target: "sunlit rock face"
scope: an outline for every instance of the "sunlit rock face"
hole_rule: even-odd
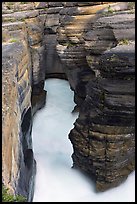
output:
[[[60,12],[60,25],[57,31],[58,41],[57,50],[62,62],[65,64],[65,68],[69,82],[71,87],[75,93],[75,97],[74,99],[77,105],[80,107],[84,100],[86,96],[86,86],[89,80],[94,79],[95,75],[94,71],[91,68],[87,59],[88,55],[87,48],[89,44],[90,49],[94,44],[96,35],[88,41],[85,40],[85,35],[93,31],[93,27],[95,22],[104,15],[105,11],[108,7],[108,3],[113,7],[117,4],[109,2],[98,2],[94,3],[94,2],[77,3],[73,5],[69,3],[66,3]],[[102,49],[102,42],[99,38],[97,50]],[[109,39],[109,44],[113,44],[113,40]],[[109,47],[107,45],[104,50],[105,50]],[[92,45],[90,45],[92,41]]]
[[[128,3],[117,3],[98,5],[91,6],[89,2],[88,7],[83,7],[77,6],[72,9],[67,7],[63,8],[60,13],[61,14],[60,27],[58,30],[58,41],[57,50],[62,61],[66,65],[65,69],[71,86],[75,93],[75,101],[80,108],[80,116],[76,121],[74,129],[70,132],[69,137],[73,145],[74,151],[72,156],[73,160],[73,166],[87,173],[96,180],[96,187],[98,191],[103,191],[112,187],[119,185],[122,181],[126,179],[130,172],[134,170],[135,142],[135,128],[134,124],[135,110],[135,83],[134,85],[135,65],[135,18],[134,14],[128,9]]]
[[[26,197],[28,201],[32,200],[33,195],[34,177],[36,169],[35,161],[33,155],[33,151],[31,134],[32,124],[32,117],[36,110],[42,107],[45,101],[45,92],[43,89],[45,76],[41,72],[39,56],[37,50],[39,41],[41,40],[37,26],[37,21],[38,11],[34,11],[31,3],[22,10],[19,3],[18,5],[12,3],[6,3],[3,12],[3,22],[2,27],[3,31],[2,64],[2,77],[3,91],[2,106],[3,110],[2,115],[3,115],[2,128],[2,141],[3,149],[2,147],[3,173],[3,183],[10,189],[12,193],[20,194]],[[36,85],[41,83],[43,80],[43,85],[36,87]],[[36,24],[33,29],[32,23]],[[32,27],[34,33],[30,32]],[[37,46],[35,51],[33,45]],[[35,102],[37,96],[37,105]],[[29,19],[33,18],[33,22],[34,23]],[[8,9],[11,5],[12,9]],[[27,11],[28,8],[32,11]],[[35,91],[39,88],[39,91]]]
[[[69,135],[74,147],[74,152],[73,156],[74,166],[81,169],[86,172],[95,176],[97,188],[100,191],[116,186],[123,181],[134,168],[135,144],[135,126],[134,121],[135,101],[134,66],[134,45],[130,44],[127,50],[127,45],[123,46],[118,46],[104,53],[100,59],[98,68],[100,67],[100,77],[89,82],[87,86],[87,96],[80,111],[80,116],[76,123],[74,128]],[[125,47],[126,51],[126,55],[123,51]],[[101,73],[102,74],[106,75],[102,78]],[[109,71],[111,67],[113,71]]]
[[[33,182],[30,182],[35,172],[32,146],[31,135],[32,117],[36,111],[44,106],[46,97],[46,92],[44,89],[44,84],[45,78],[51,77],[55,77],[68,79],[71,88],[74,92],[74,100],[80,111],[80,116],[69,136],[73,145],[74,151],[73,158],[74,166],[95,176],[98,190],[104,190],[119,184],[134,168],[134,60],[134,9],[125,2],[34,2],[3,2],[2,7],[3,18],[2,29],[3,55],[2,62],[3,78],[3,100],[2,98],[3,116],[3,151],[3,182],[7,186],[14,192],[23,194],[31,200],[33,193]],[[110,140],[114,137],[114,141]]]
[[[135,83],[134,79],[135,73],[135,34],[133,30],[135,25],[134,14],[127,14],[123,13],[122,15],[117,14],[107,17],[103,17],[99,19],[94,23],[92,32],[87,32],[84,37],[86,48],[88,55],[87,60],[91,68],[95,73],[95,77],[90,79],[89,80],[86,87],[86,97],[80,110],[80,116],[76,122],[75,127],[71,132],[69,136],[74,148],[73,158],[74,166],[95,177],[97,190],[102,191],[120,184],[129,174],[135,167],[134,161],[135,153],[135,96]],[[126,23],[126,29],[124,26]]]
[[[3,147],[2,149],[3,159],[2,163],[3,171],[3,180],[4,184],[8,186],[11,190],[15,190],[16,194],[21,194],[26,197],[32,197],[30,189],[33,181],[32,176],[35,172],[35,162],[33,156],[32,146],[31,131],[32,124],[31,97],[31,89],[30,72],[31,68],[30,59],[27,47],[22,43],[15,42],[3,45],[2,68],[2,82],[3,86],[2,109],[2,114],[3,118],[2,123],[2,143]],[[31,157],[29,161],[29,168],[27,162],[27,157],[29,151],[31,151]]]

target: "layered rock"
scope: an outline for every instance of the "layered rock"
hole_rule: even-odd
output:
[[[2,68],[2,81],[3,87],[2,108],[2,114],[3,118],[2,123],[2,143],[3,147],[2,151],[3,155],[2,159],[3,175],[3,180],[4,184],[12,190],[14,190],[16,194],[21,194],[26,197],[32,199],[31,188],[33,180],[32,178],[35,173],[35,162],[33,156],[31,136],[32,117],[31,112],[31,90],[30,75],[29,75],[31,68],[30,60],[28,50],[24,43],[17,42],[3,45]],[[28,157],[31,151],[30,159],[28,162]],[[11,189],[12,185],[13,189]]]
[[[61,9],[63,7],[52,7],[47,10],[47,17],[44,26],[44,35],[43,39],[45,47],[46,52],[45,59],[45,77],[48,78],[52,77],[53,78],[62,78],[66,79],[66,75],[61,61],[59,57],[56,49],[57,41],[57,30],[59,26],[59,13],[58,13]]]
[[[33,192],[35,169],[35,161],[33,157],[33,150],[31,136],[32,117],[38,109],[42,108],[45,104],[46,92],[43,90],[45,78],[55,77],[68,79],[71,88],[75,95],[74,99],[80,111],[79,117],[69,135],[71,141],[74,149],[73,158],[73,166],[95,177],[97,190],[102,191],[115,186],[122,182],[134,168],[134,70],[134,9],[132,10],[133,5],[123,2],[26,2],[6,2],[2,4],[3,8],[3,21],[2,28],[3,51],[2,80],[3,86],[2,111],[3,151],[2,149],[3,169],[3,182],[7,186],[16,194],[21,194],[27,197],[30,202],[32,200]]]
[[[3,45],[2,49],[3,53],[2,60],[3,62],[2,67],[3,99],[2,104],[3,110],[2,114],[3,116],[2,126],[3,136],[2,140],[3,144],[2,155],[3,165],[3,183],[15,194],[20,194],[26,197],[28,201],[32,201],[34,186],[34,178],[36,169],[36,165],[33,156],[33,151],[31,134],[32,126],[32,117],[35,112],[44,105],[45,101],[44,80],[45,78],[41,63],[43,55],[42,43],[42,33],[43,25],[41,28],[42,18],[38,10],[34,11],[34,5],[30,3],[22,6],[18,3],[12,3],[8,2],[3,5],[3,22],[2,26],[3,32]],[[8,9],[10,7],[14,10]],[[32,11],[28,11],[29,8]]]
[[[73,145],[74,151],[73,156],[73,166],[82,170],[95,178],[96,182],[96,187],[98,191],[103,191],[109,188],[117,186],[126,179],[130,172],[134,171],[135,165],[134,163],[135,159],[135,86],[134,82],[135,70],[135,35],[134,30],[135,22],[134,15],[127,12],[115,13],[115,15],[99,18],[93,25],[93,30],[86,33],[84,37],[85,41],[85,47],[88,52],[87,60],[91,69],[95,71],[95,78],[89,81],[86,87],[86,97],[82,105],[79,117],[76,122],[74,129],[70,132],[69,137]]]
[[[121,10],[127,8],[127,5],[124,3],[102,2],[90,2],[80,3],[76,2],[70,3],[70,2],[65,4],[63,10],[62,8],[60,12],[60,25],[57,31],[58,41],[57,50],[62,62],[66,65],[64,67],[71,87],[75,94],[75,98],[74,100],[76,104],[80,107],[84,100],[86,96],[86,85],[90,79],[95,78],[95,73],[90,67],[88,57],[86,41],[84,37],[88,32],[92,32],[94,24],[97,20],[107,13],[110,6],[116,10]],[[101,39],[98,42],[100,49],[97,50],[103,49],[102,46]],[[114,43],[110,38],[109,43]],[[104,50],[106,50],[106,46],[105,48]]]
[[[28,44],[30,49],[32,65],[32,96],[31,101],[32,99],[33,114],[39,109],[44,106],[45,102],[46,92],[43,90],[45,78],[45,66],[44,68],[45,47],[43,44],[43,29],[44,31],[43,23],[38,15],[37,17],[33,18],[26,19],[25,23],[26,23],[28,39]]]

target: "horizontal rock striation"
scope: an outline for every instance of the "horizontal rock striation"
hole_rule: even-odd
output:
[[[89,80],[95,77],[95,70],[91,69],[89,61],[91,62],[91,58],[88,53],[88,47],[91,49],[92,46],[95,51],[95,46],[97,46],[98,52],[104,51],[110,46],[115,45],[115,39],[110,39],[102,40],[100,39],[95,41],[95,34],[93,38],[90,36],[94,29],[94,23],[103,16],[109,14],[110,6],[112,10],[118,11],[123,9],[127,9],[127,4],[123,2],[124,3],[102,2],[90,2],[80,3],[76,2],[70,3],[70,2],[66,3],[59,13],[61,18],[59,19],[60,25],[57,31],[58,42],[57,47],[57,51],[60,57],[60,58],[64,65],[65,72],[67,73],[67,77],[71,87],[75,94],[74,102],[80,107],[85,99],[86,95],[86,86]],[[98,43],[99,45],[94,45],[94,42]],[[107,34],[109,37],[111,30]],[[113,38],[112,34],[110,38]],[[105,38],[103,34],[101,35]],[[98,59],[97,57],[96,55],[96,59]],[[90,38],[90,43],[88,37],[89,39]],[[107,45],[106,43],[107,40]]]
[[[31,135],[32,118],[31,103],[30,99],[31,95],[30,72],[31,68],[30,60],[28,50],[24,43],[20,43],[16,42],[3,45],[2,67],[2,82],[3,86],[2,108],[2,126],[2,143],[3,147],[2,152],[2,165],[3,175],[4,181],[3,179],[4,184],[12,190],[14,189],[16,194],[21,194],[26,197],[32,197],[31,193],[29,190],[33,182],[32,177],[35,173],[35,161],[33,157],[33,151],[31,154],[30,162],[28,167],[26,163],[26,155],[28,151],[32,151],[32,143],[30,133]],[[11,189],[12,185],[13,189]]]
[[[134,171],[135,165],[134,163],[135,159],[135,80],[135,40],[134,29],[135,23],[134,14],[122,12],[121,14],[117,13],[114,15],[100,18],[94,23],[92,32],[90,31],[86,33],[84,37],[86,49],[88,53],[87,58],[89,65],[94,72],[96,77],[94,79],[90,79],[86,87],[86,97],[81,107],[79,117],[75,123],[74,129],[70,132],[69,137],[73,145],[74,151],[72,157],[74,162],[73,166],[82,170],[89,175],[94,177],[96,181],[96,190],[101,191],[117,186],[126,179],[130,172]]]
[[[33,3],[20,5],[20,3],[8,2],[3,4],[3,13],[2,36],[3,43],[2,52],[2,85],[3,83],[2,114],[3,118],[2,123],[2,170],[3,172],[2,177],[4,185],[9,188],[12,193],[16,194],[20,194],[26,197],[28,201],[32,201],[34,186],[34,178],[36,170],[36,164],[33,155],[33,150],[31,134],[32,124],[32,117],[37,110],[44,106],[46,93],[43,89],[45,77],[45,73],[42,68],[42,63],[44,51],[42,43],[42,32],[43,34],[42,18],[38,11],[33,9],[35,5]]]
[[[26,196],[28,201],[32,201],[34,186],[34,178],[36,169],[36,165],[33,156],[33,148],[31,136],[32,119],[37,110],[44,106],[47,92],[43,90],[45,78],[54,77],[68,79],[71,88],[74,92],[74,100],[80,113],[69,136],[73,146],[74,152],[72,156],[73,160],[73,167],[77,168],[85,172],[90,176],[95,178],[97,190],[102,191],[120,184],[134,169],[135,128],[134,124],[135,120],[135,92],[134,88],[135,64],[134,48],[135,42],[135,19],[133,2],[25,2],[2,2],[2,65],[2,132],[2,175],[3,183],[15,194],[20,194]]]

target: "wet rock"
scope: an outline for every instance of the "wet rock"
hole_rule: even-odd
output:
[[[117,26],[122,18],[127,22],[133,22],[132,16],[123,14],[116,23],[117,15],[109,17],[114,24],[111,24],[111,30],[106,29],[104,24],[104,30],[99,30],[104,19],[109,25],[109,18],[103,18],[98,20],[93,27],[93,32],[87,33],[86,39],[94,42],[96,46],[87,45],[89,54],[93,62],[91,62],[90,67],[94,70],[99,70],[99,75],[89,81],[86,87],[86,97],[80,110],[80,114],[75,124],[74,129],[70,132],[69,137],[73,145],[74,151],[72,156],[73,160],[73,166],[85,172],[89,175],[93,175],[96,181],[96,189],[99,191],[104,191],[110,188],[117,186],[124,181],[127,177],[135,168],[135,92],[135,83],[134,79],[135,73],[135,64],[134,32],[130,35],[124,31],[130,27],[128,23],[123,24],[124,29],[119,32],[115,32],[121,27]],[[101,46],[100,42],[103,38],[107,39],[104,51],[99,46]],[[125,35],[124,36],[128,41],[119,42],[120,37],[122,36],[122,31]],[[115,45],[108,47],[109,43],[115,42]],[[109,38],[106,36],[111,31]],[[96,57],[97,63],[94,62]],[[95,26],[99,24],[99,28]],[[132,29],[133,23],[131,27]]]
[[[32,73],[27,70],[32,68],[29,62],[30,58],[29,57],[29,53],[24,44],[19,42],[17,43],[12,43],[3,45],[3,58],[2,56],[3,62],[2,67],[3,77],[2,75],[3,83],[3,99],[2,103],[3,111],[3,123],[2,121],[3,136],[2,140],[3,144],[3,180],[6,186],[8,186],[14,192],[22,195],[26,197],[33,196],[30,191],[30,187],[32,182],[31,177],[32,173],[34,177],[35,166],[34,165],[34,159],[32,156],[30,160],[31,166],[31,172],[28,178],[28,172],[25,166],[24,159],[25,148],[32,148],[31,133],[30,135],[32,123],[31,116],[31,111],[28,111],[29,115],[26,115],[28,109],[31,105],[30,96],[31,98],[31,87],[30,78],[29,74]],[[26,64],[24,64],[24,70],[21,64],[26,61]],[[26,116],[26,119],[22,119]],[[26,123],[27,119],[28,121],[27,125]]]
[[[46,91],[44,91],[44,82],[45,78],[52,77],[67,78],[74,93],[74,100],[77,105],[74,109],[80,111],[79,117],[69,135],[74,151],[72,156],[73,160],[73,167],[81,170],[95,179],[97,190],[102,191],[118,185],[127,178],[130,172],[134,170],[135,132],[135,86],[134,81],[135,77],[135,21],[134,8],[129,9],[129,4],[124,2],[26,2],[2,2],[3,23],[2,26],[3,52],[2,79],[3,86],[2,111],[3,150],[2,154],[3,164],[3,182],[15,193],[19,193],[27,197],[28,201],[32,201],[34,189],[34,177],[36,168],[36,164],[33,155],[31,136],[32,118],[36,111],[44,106],[46,97]]]

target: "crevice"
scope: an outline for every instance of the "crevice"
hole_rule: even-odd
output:
[[[27,135],[26,134],[29,130],[31,123],[31,108],[29,108],[25,114],[22,120],[21,128],[23,135]]]

